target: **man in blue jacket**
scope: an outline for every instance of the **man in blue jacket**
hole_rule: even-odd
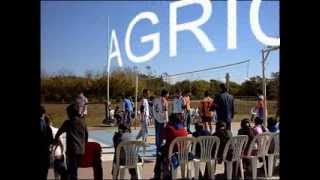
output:
[[[214,101],[214,105],[213,109],[217,110],[216,111],[217,119],[218,122],[225,122],[226,124],[226,128],[227,130],[231,130],[231,123],[234,116],[234,100],[233,96],[229,94],[225,85],[226,84],[220,84],[220,86],[221,92],[215,96]]]
[[[133,104],[129,97],[129,95],[125,95],[125,97],[123,103],[123,109],[125,113],[124,112],[125,117],[123,118],[125,118],[125,122],[128,128],[129,127],[130,129],[131,125],[133,110]]]

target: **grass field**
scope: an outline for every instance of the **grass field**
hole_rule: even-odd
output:
[[[68,104],[44,104],[48,114],[50,115],[54,127],[60,127],[63,122],[63,121],[67,119],[66,111],[65,110]],[[88,127],[89,126],[93,126],[100,125],[105,117],[105,108],[104,104],[89,104],[88,109],[88,115],[86,119]],[[250,118],[250,114],[249,113],[251,108],[255,105],[255,101],[250,101],[236,100],[235,103],[235,112],[236,110],[234,121],[239,121],[244,118]],[[269,116],[273,116],[275,114],[276,102],[269,101],[268,104],[268,112]],[[199,101],[192,101],[191,105],[192,107],[196,107]]]

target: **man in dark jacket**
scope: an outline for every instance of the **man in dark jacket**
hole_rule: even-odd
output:
[[[39,122],[40,128],[40,143],[41,147],[40,154],[40,163],[41,161],[40,172],[41,180],[47,180],[48,170],[50,166],[50,145],[52,144],[53,140],[52,130],[51,129],[48,123],[47,119],[46,112],[43,106],[40,106],[40,124]]]
[[[77,170],[79,163],[80,158],[85,152],[85,144],[87,143],[88,139],[88,133],[86,125],[84,119],[80,117],[78,106],[76,104],[72,104],[67,107],[67,112],[69,120],[66,120],[63,124],[59,129],[55,137],[55,141],[53,142],[57,142],[59,137],[62,133],[66,132],[66,146],[67,166],[69,178],[71,180],[77,180]]]
[[[231,123],[234,116],[234,100],[233,96],[228,93],[225,84],[220,84],[220,86],[221,92],[215,96],[214,103],[214,107],[213,107],[216,111],[217,119],[218,123],[219,121],[227,123],[226,124],[226,128],[227,130],[231,130]]]

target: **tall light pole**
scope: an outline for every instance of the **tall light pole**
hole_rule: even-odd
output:
[[[109,86],[110,78],[110,71],[109,73],[110,69],[109,54],[109,16],[107,16],[107,104],[106,109],[107,113],[106,111],[107,118],[106,116],[107,122],[110,118],[109,105],[111,105],[110,101],[109,90],[110,84]]]
[[[267,47],[261,50],[262,54],[262,81],[264,101],[264,126],[267,127],[267,101],[266,86],[265,69],[265,62],[266,62],[269,55],[271,51],[277,50],[280,49],[280,46],[267,46]]]

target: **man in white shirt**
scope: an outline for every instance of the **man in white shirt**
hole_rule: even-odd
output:
[[[180,90],[177,90],[176,93],[176,95],[173,100],[172,111],[173,114],[177,114],[176,115],[179,119],[182,124],[184,124],[184,120],[183,115],[184,111],[183,106],[184,108],[184,103],[182,95]]]
[[[148,135],[147,124],[149,117],[149,111],[148,94],[148,89],[144,89],[143,92],[143,97],[141,101],[140,102],[140,124],[141,128],[136,138],[137,139],[139,139],[141,136],[142,138],[145,143],[147,139],[146,139]]]
[[[153,100],[153,113],[155,121],[155,128],[156,140],[157,154],[159,153],[160,147],[162,143],[162,139],[160,137],[160,132],[165,126],[168,121],[168,101],[167,101],[169,94],[167,90],[163,89],[161,92],[161,96]]]

